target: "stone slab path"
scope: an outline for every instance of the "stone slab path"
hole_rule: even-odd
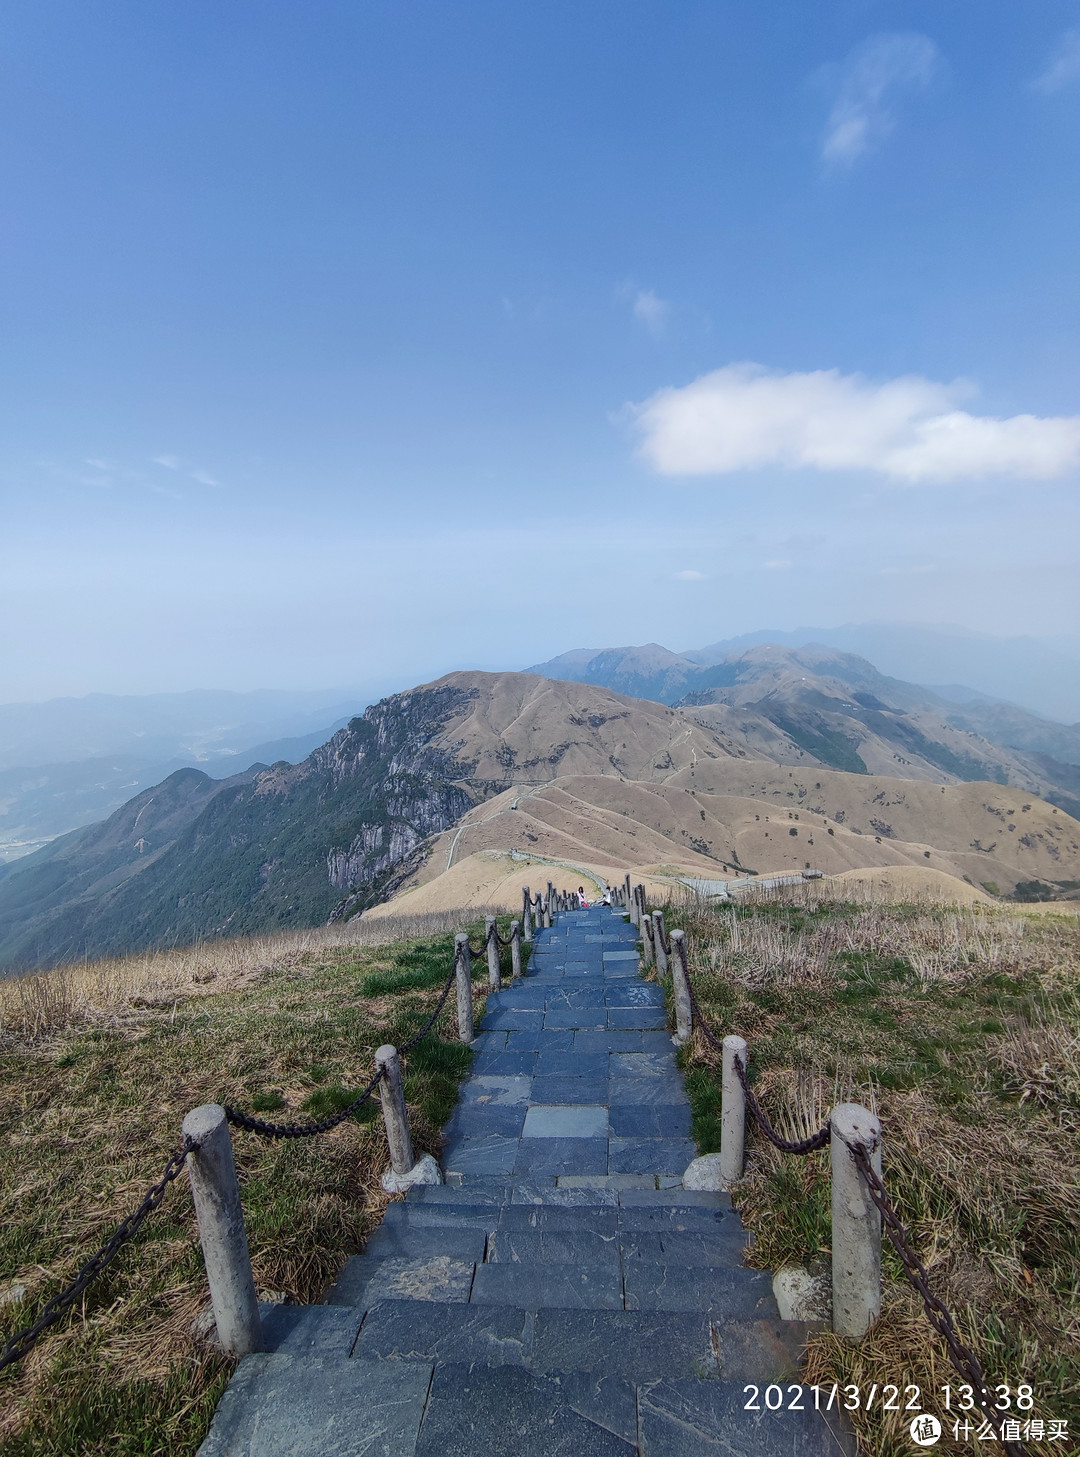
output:
[[[539,932],[526,978],[489,998],[471,1073],[446,1132],[443,1187],[416,1187],[391,1206],[361,1255],[350,1259],[322,1307],[275,1307],[265,1315],[268,1352],[243,1359],[223,1397],[199,1457],[574,1457],[851,1457],[854,1442],[835,1420],[814,1412],[807,1387],[799,1411],[746,1411],[751,1386],[778,1382],[787,1408],[807,1327],[779,1320],[768,1274],[742,1265],[747,1236],[726,1194],[682,1190],[681,1175],[697,1151],[690,1138],[690,1109],[667,1027],[663,990],[640,979],[634,929],[618,911],[600,908],[560,915],[554,928]]]

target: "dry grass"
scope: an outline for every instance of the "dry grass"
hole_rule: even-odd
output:
[[[287,967],[320,952],[332,953],[355,948],[385,946],[443,934],[494,911],[484,907],[369,920],[359,917],[348,922],[246,938],[235,938],[91,962],[67,964],[47,972],[0,978],[0,1036],[13,1034],[18,1040],[34,1039],[82,1020],[94,1020],[152,1005],[169,1005],[181,999],[239,989],[267,971]]]
[[[5,984],[0,1049],[0,1340],[25,1325],[140,1199],[176,1145],[183,1115],[197,1103],[230,1101],[244,1108],[283,1109],[270,1117],[322,1116],[347,1102],[369,1077],[376,1045],[403,1041],[425,1016],[452,961],[452,930],[477,927],[474,913],[426,918],[423,928],[382,923],[370,933],[361,924],[74,968]],[[88,1292],[82,1309],[48,1333],[20,1368],[0,1376],[0,1446],[8,1457],[138,1453],[178,1457],[196,1450],[230,1369],[191,1330],[208,1297],[187,1182],[181,1177],[139,1235]],[[376,1104],[369,1102],[357,1117],[320,1138],[273,1144],[239,1132],[234,1139],[257,1287],[298,1302],[315,1300],[380,1218],[387,1201],[378,1180],[387,1158]],[[406,1066],[406,1092],[417,1150],[432,1152],[471,1055],[451,1038],[433,1035],[416,1046]],[[366,996],[362,984],[377,973],[379,994]],[[486,968],[477,965],[477,995],[483,997]],[[444,1032],[453,1034],[453,1005],[443,1015]]]
[[[746,1036],[758,1095],[773,1121],[792,1138],[819,1127],[835,1101],[854,1100],[875,1109],[883,1121],[885,1181],[933,1282],[995,1381],[1035,1386],[1035,1417],[1080,1419],[1080,1153],[1076,1139],[1080,1124],[1080,930],[1073,918],[1031,918],[995,909],[851,903],[812,885],[754,897],[749,904],[684,911],[699,996],[713,1028]],[[943,1417],[940,1387],[960,1383],[891,1250],[886,1249],[883,1315],[868,1338],[855,1346],[823,1333],[811,1342],[808,1376],[816,1381],[916,1383]],[[765,1269],[822,1256],[829,1248],[827,1157],[792,1157],[751,1136],[745,1180],[734,1197],[756,1238],[751,1260]],[[719,1090],[713,1050],[698,1036],[686,1056],[697,1138],[703,1150],[718,1147]],[[880,1457],[912,1451],[903,1421],[854,1413],[862,1448]],[[943,1447],[960,1451],[948,1428]]]

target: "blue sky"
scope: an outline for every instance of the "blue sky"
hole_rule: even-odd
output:
[[[0,479],[4,524],[0,594],[0,701],[94,691],[406,684],[461,666],[517,667],[574,646],[654,640],[685,648],[765,626],[876,620],[946,622],[1000,634],[1078,631],[1080,10],[1075,3],[877,3],[873,0],[538,4],[300,0],[41,0],[7,9],[0,32]]]

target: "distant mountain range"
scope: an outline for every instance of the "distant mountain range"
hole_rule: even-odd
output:
[[[864,658],[814,644],[795,649],[766,643],[717,658],[711,648],[692,655],[675,653],[654,643],[639,647],[575,650],[527,670],[551,677],[608,687],[616,691],[679,706],[703,724],[741,738],[747,747],[780,763],[814,761],[845,772],[889,774],[944,782],[990,780],[1019,786],[1080,815],[1080,725],[1066,726],[962,689],[937,691],[885,676]]]
[[[830,873],[868,866],[919,867],[1006,893],[1028,885],[1057,894],[1080,888],[1080,823],[1036,798],[1036,755],[1003,749],[939,716],[923,689],[884,678],[866,662],[823,649],[794,651],[763,647],[707,668],[659,648],[624,650],[603,669],[674,690],[674,674],[696,685],[678,709],[593,684],[526,674],[457,673],[374,704],[297,764],[256,765],[223,781],[187,767],[134,797],[102,823],[75,831],[0,870],[0,964],[11,969],[321,921],[376,905],[405,884],[437,872],[447,832],[459,828],[476,853],[541,850],[615,869],[660,861],[693,876],[817,867]],[[574,669],[590,672],[595,654]]]
[[[209,690],[197,692],[119,697],[101,694],[36,703],[0,705],[0,861],[18,858],[64,832],[99,821],[144,787],[156,785],[176,769],[190,766],[226,776],[255,763],[298,762],[365,706],[366,698],[344,699],[340,690],[308,693],[276,691],[245,693]]]

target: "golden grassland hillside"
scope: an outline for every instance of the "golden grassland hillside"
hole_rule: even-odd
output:
[[[1000,908],[851,903],[811,886],[723,908],[681,907],[698,995],[711,1027],[747,1038],[751,1079],[766,1113],[785,1138],[800,1139],[821,1126],[835,1102],[851,1100],[876,1110],[883,1123],[885,1183],[939,1294],[996,1383],[1033,1386],[1035,1419],[1080,1421],[1080,1238],[1076,1217],[1080,1194],[1080,929],[1076,916],[1018,915]],[[830,1244],[828,1154],[786,1155],[750,1132],[746,1176],[733,1195],[755,1238],[749,1261],[762,1268],[828,1263]],[[943,1402],[939,1388],[960,1382],[892,1250],[886,1245],[883,1314],[870,1336],[857,1346],[825,1333],[812,1338],[807,1379],[829,1383],[914,1383]],[[719,1077],[716,1052],[698,1031],[683,1057],[694,1114],[694,1134],[703,1152],[719,1148]],[[862,1451],[886,1457],[911,1451],[904,1415],[852,1412]],[[971,1453],[947,1428],[940,1450]]]
[[[464,924],[460,916],[437,917],[228,942],[189,951],[111,961],[0,983],[0,1342],[28,1324],[141,1199],[178,1143],[182,1116],[199,1103],[224,1101],[280,1119],[322,1117],[346,1105],[368,1080],[378,1044],[403,1042],[427,1015],[452,964],[452,936]],[[194,1330],[208,1297],[187,1179],[181,1176],[139,1234],[87,1292],[82,1306],[50,1331],[20,1366],[0,1374],[0,1449],[9,1457],[89,1457],[99,1453],[185,1457],[200,1443],[231,1367]],[[268,1143],[238,1131],[233,1138],[259,1298],[314,1302],[381,1217],[387,1199],[378,1180],[388,1161],[377,1101],[368,1101],[356,1116],[320,1138]],[[472,1054],[453,1038],[452,1005],[433,1034],[419,1042],[406,1062],[406,1093],[417,1150],[434,1152]],[[486,992],[486,967],[477,965],[477,997]]]
[[[592,869],[602,880],[619,881],[628,868],[636,874],[663,866],[689,878],[722,879],[748,872],[767,875],[815,869],[830,876],[873,867],[928,870],[998,895],[1030,881],[1080,883],[1080,824],[1065,812],[1014,788],[988,783],[942,785],[724,758],[692,763],[673,771],[665,781],[648,783],[598,775],[568,776],[548,784],[508,790],[467,812],[455,826],[432,839],[421,869],[407,880],[391,904],[434,907],[462,904],[465,885],[457,866],[485,851]],[[492,885],[490,893],[501,904],[514,904]]]

